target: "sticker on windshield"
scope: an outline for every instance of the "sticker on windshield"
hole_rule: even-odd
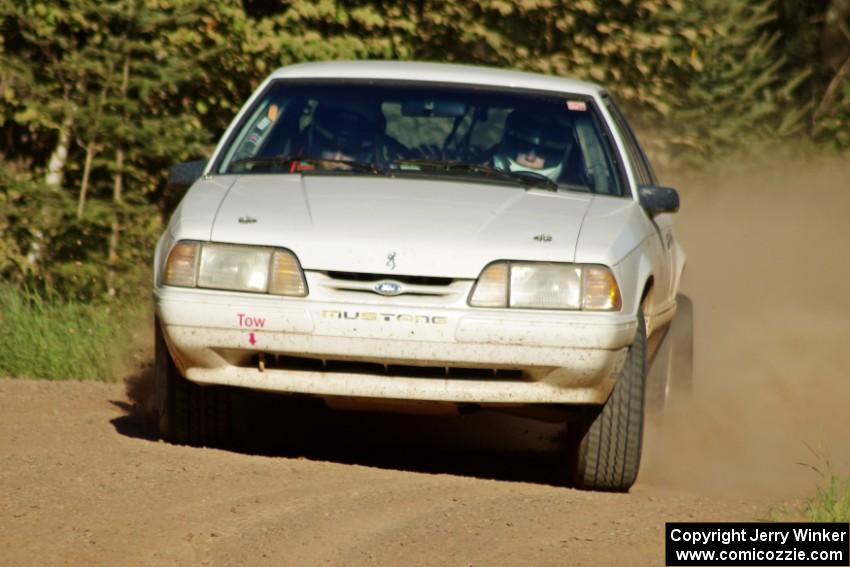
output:
[[[568,100],[566,103],[568,110],[573,111],[580,111],[582,112],[587,110],[587,105],[585,101],[580,101]]]

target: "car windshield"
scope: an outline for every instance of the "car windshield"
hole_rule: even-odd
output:
[[[276,81],[263,92],[228,139],[215,170],[219,173],[239,174],[315,172],[358,175],[429,176],[463,177],[472,179],[562,190],[623,195],[623,184],[611,146],[592,98],[562,93],[544,94],[497,88],[396,82]]]

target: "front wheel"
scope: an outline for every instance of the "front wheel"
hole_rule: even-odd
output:
[[[160,323],[155,321],[155,375],[159,430],[161,437],[173,443],[200,446],[221,446],[230,442],[231,420],[231,392],[225,387],[200,386],[188,380],[180,374],[167,348]]]
[[[646,332],[643,314],[638,312],[638,329],[612,393],[604,406],[585,409],[571,426],[573,443],[570,448],[572,453],[571,476],[577,488],[593,490],[626,492],[634,484],[638,473],[642,446],[646,366]]]

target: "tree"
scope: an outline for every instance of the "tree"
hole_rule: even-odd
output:
[[[53,284],[93,296],[105,289],[114,295],[124,276],[139,280],[139,266],[147,266],[161,217],[157,202],[165,170],[172,162],[209,152],[214,133],[203,124],[204,109],[236,104],[236,96],[223,90],[240,82],[238,76],[229,75],[228,81],[214,81],[216,56],[228,61],[228,53],[240,54],[242,45],[230,41],[238,35],[239,19],[225,17],[226,7],[190,0],[118,0],[71,0],[56,4],[25,0],[15,4],[3,1],[0,24],[4,30],[18,30],[6,36],[2,56],[8,70],[3,82],[14,86],[12,96],[5,96],[4,115],[25,127],[40,148],[30,166],[30,171],[45,170],[45,183],[64,196],[75,195],[74,218],[68,218],[68,198],[63,198],[56,226],[44,232],[44,242],[30,241],[39,254],[30,256],[32,273],[49,273]],[[232,110],[215,115],[218,129],[232,114]],[[82,267],[92,272],[81,278]],[[210,49],[210,38],[218,44]]]

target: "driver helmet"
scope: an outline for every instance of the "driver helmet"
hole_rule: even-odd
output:
[[[379,134],[382,132],[382,114],[365,103],[356,103],[337,101],[321,101],[315,109],[309,132],[308,150],[312,157],[330,159],[338,159],[368,162],[373,160]]]
[[[495,166],[510,171],[526,171],[544,175],[555,181],[559,178],[565,157],[571,145],[570,127],[544,113],[515,110],[506,119],[502,141],[495,157]]]

